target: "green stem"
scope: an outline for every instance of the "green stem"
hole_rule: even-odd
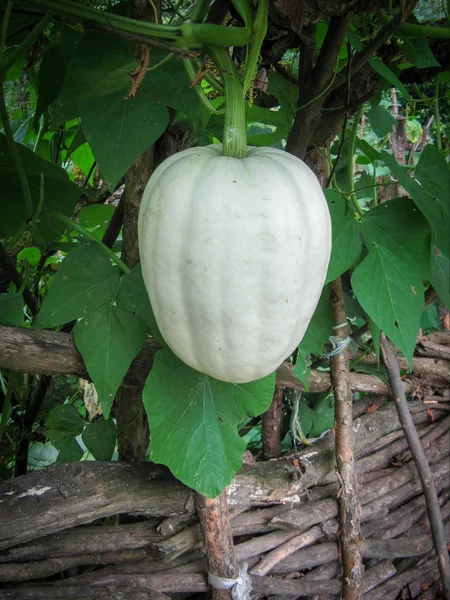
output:
[[[4,50],[6,45],[6,40],[8,27],[12,9],[13,4],[13,0],[8,0],[5,10],[4,16],[2,22],[0,37],[0,66],[3,59]]]
[[[251,28],[253,21],[253,11],[251,6],[249,0],[231,0],[236,10],[243,20],[246,28]]]
[[[109,247],[104,244],[91,233],[78,223],[70,218],[70,217],[59,211],[49,211],[47,214],[58,220],[66,225],[70,228],[82,234],[87,239],[101,245],[110,257],[112,261],[116,263],[123,272],[127,274],[131,272],[131,270]]]
[[[19,153],[18,146],[15,142],[8,115],[5,100],[3,82],[0,83],[0,114],[9,149],[19,180],[25,204],[25,217],[26,221],[30,220],[33,215],[33,207],[31,194],[27,178],[26,172]]]
[[[349,162],[348,163],[348,182],[349,194],[355,209],[357,213],[361,216],[364,214],[358,202],[355,194],[354,181],[354,157],[356,146],[356,141],[359,123],[360,121],[364,105],[361,105],[358,110],[354,117],[354,121],[352,127],[350,135]]]
[[[225,113],[225,109],[217,110],[212,104],[209,99],[206,95],[203,90],[200,82],[196,85],[192,86],[197,95],[201,103],[213,114],[220,115]],[[190,60],[182,57],[183,64],[192,83],[195,78],[196,74],[194,66]]]
[[[29,34],[9,55],[7,59],[0,66],[0,77],[2,80],[8,70],[16,61],[33,43],[37,37],[41,34],[51,21],[51,16],[45,16],[33,29]]]
[[[372,192],[374,207],[377,206],[377,194],[376,175],[377,171],[376,170],[376,166],[375,161],[373,164],[372,162],[373,170],[373,178],[372,180],[373,184],[372,188]]]
[[[409,23],[403,23],[395,30],[395,35],[401,34],[408,37],[419,38],[429,38],[450,39],[450,27],[441,27],[431,26]],[[386,24],[390,22],[392,18],[383,12],[382,12],[380,16],[381,21]]]
[[[243,84],[244,94],[247,92],[255,76],[262,44],[267,33],[269,0],[259,0],[257,11],[253,26],[253,37],[250,50],[248,57],[244,75]]]
[[[210,4],[210,0],[197,0],[193,10],[190,16],[190,19],[193,23],[198,22],[203,22],[208,12]]]
[[[245,157],[247,152],[246,133],[245,100],[242,86],[237,71],[230,55],[228,49],[216,46],[208,46],[208,52],[221,74],[225,92],[226,102],[226,110],[224,123],[223,152],[224,155],[236,158],[241,158]]]
[[[210,86],[222,95],[224,94],[224,89],[222,85],[214,76],[211,72],[207,70],[204,76],[204,78]]]
[[[439,99],[439,80],[440,79],[436,78],[436,90],[434,100],[434,110],[435,118],[436,134],[436,138],[437,148],[442,151],[441,131],[440,122]]]
[[[168,40],[183,48],[198,47],[204,44],[213,44],[225,46],[238,46],[247,45],[250,41],[252,33],[251,28],[241,27],[227,27],[206,23],[194,23],[186,22],[180,26],[161,25],[140,21],[91,8],[68,0],[23,0],[24,4],[37,7],[45,10],[52,14],[72,17],[81,21],[89,21],[121,31],[159,40]]]

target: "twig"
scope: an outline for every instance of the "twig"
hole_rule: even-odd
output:
[[[305,98],[302,93],[299,94],[298,106],[305,107],[297,112],[293,127],[288,137],[287,144],[287,151],[302,159],[306,154],[315,129],[314,122],[333,87],[329,85],[332,78],[341,44],[345,36],[352,14],[348,13],[347,15],[332,18],[315,66],[313,70],[309,69],[311,81],[302,81],[300,75],[303,69],[299,68],[300,93],[304,88],[306,94]],[[308,101],[316,97],[315,102],[309,103]],[[300,58],[300,68],[302,63],[302,52]],[[309,66],[305,64],[306,70]]]
[[[339,162],[341,158],[344,145],[345,141],[346,132],[348,121],[348,111],[346,111],[344,116],[341,133],[341,138],[336,158],[333,164],[332,169],[327,182],[326,187],[330,187],[331,182],[332,182]],[[348,106],[350,102],[351,88],[351,71],[352,57],[350,45],[348,42],[347,47],[348,58],[347,69],[347,89],[346,106]]]
[[[283,394],[283,386],[276,386],[275,391],[271,405],[262,418],[262,442],[264,455],[266,459],[276,458],[281,456],[281,435],[283,416],[283,406],[282,402]]]
[[[355,470],[353,450],[353,436],[352,395],[349,383],[348,352],[348,346],[343,346],[342,351],[331,357],[331,371],[335,400],[335,436],[336,458],[339,479],[341,486],[339,501],[340,540],[344,573],[343,590],[343,596],[345,600],[357,600],[363,583],[364,569],[360,552],[360,531],[361,509],[357,479]],[[335,325],[334,330],[336,337],[343,345],[348,338],[348,330],[342,283],[340,277],[330,284],[330,302],[334,318]]]
[[[436,554],[438,558],[438,563],[445,597],[450,597],[450,567],[445,532],[437,496],[431,471],[411,416],[402,384],[400,371],[395,357],[384,334],[381,334],[381,355],[387,370],[390,383],[395,399],[395,403],[400,421],[406,437],[422,483],[423,491],[426,501]]]
[[[256,566],[251,569],[251,574],[263,576],[270,572],[275,565],[301,548],[308,546],[324,536],[322,528],[318,526],[314,526],[309,530],[285,542],[263,557],[263,558]]]
[[[126,192],[124,191],[114,212],[103,236],[102,241],[103,244],[112,249],[116,241],[122,227],[123,222],[123,218],[124,196]]]
[[[390,38],[394,32],[401,24],[405,20],[406,20],[413,11],[417,3],[416,0],[411,1],[403,13],[401,11],[380,30],[374,39],[367,44],[362,51],[358,52],[354,57],[352,64],[351,75],[353,77],[374,55],[385,43]],[[345,75],[343,75],[337,79],[334,87],[336,88],[345,83]]]
[[[89,170],[83,182],[81,187],[85,188],[88,184],[92,174],[97,164],[97,160],[96,162],[95,159]]]
[[[224,490],[217,498],[211,499],[199,494],[195,497],[205,551],[208,573],[216,577],[229,579],[237,578],[239,571],[234,550],[233,539],[229,519],[226,491]],[[216,589],[212,587],[212,600],[228,600],[232,599],[231,589]]]

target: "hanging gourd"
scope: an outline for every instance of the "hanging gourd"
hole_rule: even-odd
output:
[[[139,244],[143,276],[158,326],[167,344],[178,357],[192,368],[224,381],[242,383],[259,379],[273,372],[295,349],[302,339],[317,305],[325,279],[331,251],[331,220],[321,186],[312,171],[300,160],[286,152],[272,148],[247,148],[245,140],[245,118],[242,88],[227,50],[210,49],[209,53],[221,69],[227,103],[223,144],[185,150],[164,161],[154,172],[144,192],[139,215]]]

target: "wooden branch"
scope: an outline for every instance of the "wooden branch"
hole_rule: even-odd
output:
[[[353,449],[353,419],[352,408],[353,398],[349,383],[349,369],[348,365],[349,357],[348,346],[344,346],[342,350],[331,357],[331,376],[333,384],[335,403],[335,439],[337,470],[340,483],[340,491],[338,495],[339,508],[340,540],[344,573],[343,578],[343,596],[345,600],[355,600],[359,597],[364,575],[364,567],[359,549],[361,535],[360,531],[361,509],[359,498],[359,488],[355,469]],[[342,283],[340,277],[330,284],[330,303],[335,324],[334,333],[338,343],[345,344],[349,334],[348,330]]]
[[[214,499],[197,494],[196,503],[206,560],[208,574],[223,579],[235,579],[239,574],[239,568],[236,560],[229,518],[226,490]],[[232,588],[221,589],[210,583],[212,590],[212,600],[232,600]]]
[[[124,463],[81,462],[54,466],[0,483],[0,550],[101,518],[123,513],[127,513],[158,517],[194,514],[193,493],[174,479],[164,467],[143,463],[132,465]],[[228,501],[231,509],[246,509],[252,506],[282,505],[274,508],[256,511],[251,514],[243,513],[232,519],[233,535],[242,535],[256,531],[270,531],[266,525],[287,502],[294,506],[302,501],[302,495],[310,488],[324,481],[335,469],[333,439],[330,434],[313,446],[294,455],[302,470],[292,466],[292,457],[243,466],[228,490]],[[355,452],[359,452],[381,438],[400,428],[395,406],[389,405],[373,413],[364,414],[356,420],[354,434]],[[427,410],[412,414],[416,421],[427,419]],[[411,403],[413,409],[421,407],[419,402]]]
[[[329,26],[316,63],[313,70],[309,69],[311,82],[299,79],[300,85],[300,91],[305,90],[304,94],[300,92],[299,99],[299,106],[292,129],[288,137],[286,150],[301,159],[304,159],[312,138],[315,128],[314,122],[320,111],[329,93],[324,93],[327,86],[331,80],[341,45],[352,17],[352,13],[349,10],[347,14],[332,18]],[[299,75],[303,72],[300,67]],[[302,60],[303,50],[300,59]]]
[[[283,386],[276,385],[272,402],[270,407],[262,417],[262,441],[264,457],[267,459],[276,458],[281,456],[281,445],[283,414]]]
[[[0,370],[33,374],[76,375],[90,379],[82,358],[75,346],[72,335],[67,333],[0,326]],[[133,362],[125,378],[126,383],[137,385],[144,383],[153,363],[154,356],[161,346],[154,340],[148,340],[138,356]],[[352,391],[390,395],[391,391],[389,386],[376,377],[357,373],[350,373],[349,378]],[[293,374],[291,365],[284,363],[277,370],[277,385],[292,389],[304,390],[303,386],[299,379]],[[313,370],[311,384],[307,391],[314,392],[330,391],[331,387],[330,374]],[[405,393],[411,393],[414,384],[406,380],[403,384]]]
[[[440,348],[446,349],[442,352],[448,352],[448,358],[444,357],[442,353],[440,358],[432,358],[430,354],[426,357],[413,357],[413,363],[412,372],[416,375],[424,375],[438,378],[447,384],[450,380],[450,350],[443,346],[436,345],[430,342],[426,344],[429,349],[432,346],[439,348],[432,351],[438,353]],[[351,359],[362,358],[357,364],[378,364],[379,360],[377,356],[373,353],[367,354],[362,357],[360,353],[351,353]],[[408,359],[401,357],[396,357],[400,369],[407,372],[410,370]],[[420,341],[417,347],[417,351],[421,352]]]
[[[437,496],[430,467],[413,422],[401,381],[401,377],[397,361],[383,333],[381,339],[381,354],[388,373],[389,379],[395,398],[395,403],[401,423],[407,439],[420,477],[427,506],[440,573],[445,596],[450,597],[450,567],[445,533]]]
[[[316,526],[303,533],[292,538],[279,546],[264,556],[262,560],[250,570],[252,575],[265,575],[271,571],[275,565],[301,548],[312,544],[319,539],[323,537],[324,533],[321,527]]]

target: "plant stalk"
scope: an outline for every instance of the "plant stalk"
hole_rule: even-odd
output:
[[[238,158],[244,158],[247,152],[246,131],[245,102],[243,88],[236,69],[228,50],[224,48],[216,46],[208,46],[208,52],[215,63],[222,77],[225,92],[226,102],[226,106],[223,141],[223,155]]]
[[[253,37],[245,71],[243,83],[244,94],[247,92],[255,76],[262,44],[267,33],[268,21],[268,14],[269,0],[259,0],[257,13],[253,25]]]
[[[49,211],[48,215],[67,225],[68,227],[77,231],[83,235],[87,239],[101,245],[114,263],[117,264],[122,271],[127,274],[131,272],[131,269],[107,246],[98,239],[91,233],[78,223],[70,218],[70,217],[59,211]]]
[[[87,21],[101,24],[119,31],[145,36],[154,39],[170,40],[178,46],[183,48],[198,47],[204,44],[213,44],[225,46],[238,46],[247,45],[250,41],[252,33],[251,29],[246,27],[227,27],[206,23],[198,23],[186,22],[179,26],[163,25],[140,21],[102,11],[66,0],[23,0],[23,5],[36,6],[52,14],[75,18],[80,21]]]

